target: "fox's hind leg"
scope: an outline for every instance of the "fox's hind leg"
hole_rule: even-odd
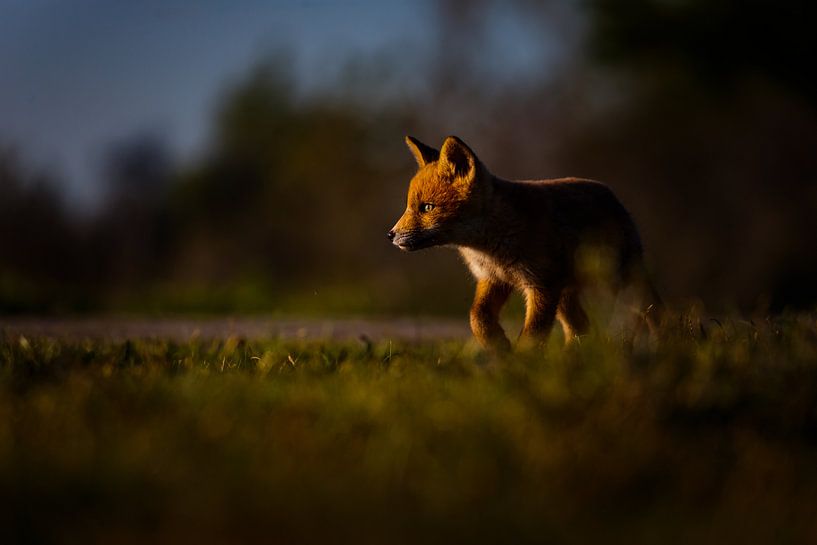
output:
[[[526,303],[526,313],[524,325],[519,340],[520,347],[524,348],[543,344],[546,340],[551,331],[555,318],[561,290],[555,289],[526,288],[524,292]]]
[[[563,290],[558,306],[557,313],[557,317],[561,324],[563,329],[566,343],[572,342],[580,335],[586,332],[589,328],[589,319],[581,304],[579,289],[574,287]]]
[[[502,307],[508,299],[512,289],[510,285],[499,282],[487,280],[478,280],[474,301],[470,313],[470,323],[473,334],[483,347],[490,350],[501,351],[508,351],[511,345],[499,321],[499,315]]]

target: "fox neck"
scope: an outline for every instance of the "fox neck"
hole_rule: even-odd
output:
[[[513,234],[513,227],[508,222],[508,218],[513,217],[508,212],[509,205],[498,190],[500,185],[506,182],[486,172],[484,193],[469,220],[461,225],[459,236],[454,246],[467,248],[491,254],[497,253],[501,248],[503,241]]]

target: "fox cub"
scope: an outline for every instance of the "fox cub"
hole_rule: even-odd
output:
[[[439,151],[408,135],[406,142],[420,167],[409,185],[406,211],[387,234],[392,243],[405,252],[441,245],[453,246],[458,249],[477,281],[475,298],[470,313],[470,326],[477,340],[486,348],[499,351],[508,350],[511,346],[499,322],[499,312],[514,288],[522,292],[526,303],[525,319],[519,342],[525,345],[542,343],[547,337],[556,318],[560,321],[568,342],[588,329],[589,321],[579,296],[588,284],[578,263],[584,247],[603,248],[612,260],[610,285],[617,291],[628,285],[637,285],[649,303],[659,303],[658,297],[645,275],[639,234],[630,215],[607,185],[594,181],[574,178],[533,181],[510,181],[494,176],[463,141],[454,136],[447,137]]]

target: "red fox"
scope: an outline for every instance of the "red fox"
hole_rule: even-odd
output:
[[[407,135],[406,142],[419,167],[409,186],[406,211],[386,236],[401,250],[410,251],[441,245],[456,247],[477,281],[475,298],[470,313],[470,323],[473,334],[483,347],[500,352],[512,347],[499,321],[499,312],[514,288],[523,293],[526,305],[524,324],[519,340],[523,344],[544,342],[557,318],[560,322],[568,342],[588,329],[590,322],[579,297],[587,285],[576,262],[581,250],[588,245],[606,248],[613,258],[612,285],[617,290],[637,282],[652,304],[661,302],[645,275],[639,233],[630,215],[608,186],[596,181],[574,178],[531,181],[510,181],[494,176],[463,141],[454,136],[447,137],[439,151]]]

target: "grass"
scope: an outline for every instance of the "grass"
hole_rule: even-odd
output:
[[[4,543],[233,543],[254,540],[276,543],[663,543],[807,543],[817,534],[817,320],[801,314],[755,324],[738,321],[723,323],[680,317],[657,344],[628,347],[618,339],[594,335],[565,350],[555,339],[543,352],[494,360],[476,351],[471,343],[379,344],[225,340],[179,343],[156,341],[114,343],[0,336],[0,540]]]

